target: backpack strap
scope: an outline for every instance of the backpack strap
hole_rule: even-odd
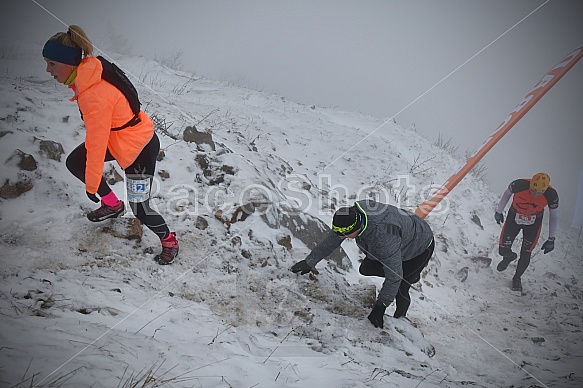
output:
[[[117,131],[122,130],[128,127],[134,126],[141,122],[141,120],[138,115],[137,113],[136,115],[125,124],[119,127],[111,128],[111,131]]]
[[[128,127],[135,126],[142,121],[139,117],[140,109],[140,104],[137,91],[134,86],[121,69],[114,63],[110,62],[101,56],[97,56],[101,63],[103,68],[102,75],[102,79],[116,87],[126,98],[134,115],[127,123],[119,127],[111,128],[111,131],[117,131],[122,130]]]

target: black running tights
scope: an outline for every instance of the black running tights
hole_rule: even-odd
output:
[[[160,146],[159,140],[155,132],[153,137],[137,157],[133,163],[124,170],[125,176],[135,179],[149,179],[151,187],[156,165],[156,160]],[[162,216],[151,208],[149,198],[142,202],[130,202],[130,206],[135,216],[161,239],[166,238],[170,232],[166,223]],[[67,169],[76,177],[83,182],[85,182],[86,159],[87,154],[84,142],[71,152],[67,158],[66,163]],[[102,178],[97,192],[100,198],[110,193],[111,189],[103,177]],[[105,161],[111,161],[115,159],[107,149]]]
[[[419,281],[421,272],[427,265],[434,251],[434,241],[432,241],[428,248],[419,255],[408,261],[403,261],[403,276],[397,294],[395,298],[396,306],[394,317],[398,318],[406,315],[411,302],[409,292],[411,285]],[[365,258],[362,262],[359,268],[359,272],[365,276],[374,276],[385,277],[382,263],[376,260]]]

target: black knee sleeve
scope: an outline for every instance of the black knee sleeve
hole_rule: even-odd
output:
[[[383,266],[379,261],[365,258],[359,267],[359,273],[364,276],[376,276],[383,277],[385,276]]]

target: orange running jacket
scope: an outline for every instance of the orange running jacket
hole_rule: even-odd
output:
[[[116,87],[101,78],[102,70],[101,62],[95,57],[88,57],[83,59],[78,67],[74,85],[71,85],[76,94],[71,100],[76,100],[81,111],[86,129],[85,145],[87,152],[85,180],[86,191],[92,194],[97,192],[102,177],[106,152],[108,148],[123,170],[132,164],[142,150],[151,139],[154,132],[153,122],[142,110],[139,114],[140,122],[136,125],[117,131],[111,131],[111,129],[121,126],[128,122],[134,115],[126,98]]]

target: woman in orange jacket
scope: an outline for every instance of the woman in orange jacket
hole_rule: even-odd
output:
[[[170,264],[178,254],[178,244],[175,233],[171,232],[162,216],[153,210],[149,204],[150,190],[160,145],[151,120],[144,112],[140,111],[136,118],[125,95],[115,86],[102,79],[103,66],[100,60],[92,55],[93,45],[80,27],[72,25],[67,32],[60,32],[51,37],[46,43],[43,49],[43,56],[47,64],[46,70],[59,82],[69,86],[75,93],[71,101],[77,101],[86,129],[85,142],[76,147],[67,158],[66,165],[70,172],[85,183],[86,195],[94,202],[101,200],[101,207],[87,214],[89,221],[96,222],[117,217],[124,212],[124,202],[119,200],[103,178],[104,161],[116,160],[125,172],[128,191],[128,199],[135,216],[161,239],[162,252],[154,258],[161,265]],[[132,124],[120,130],[127,122]]]

